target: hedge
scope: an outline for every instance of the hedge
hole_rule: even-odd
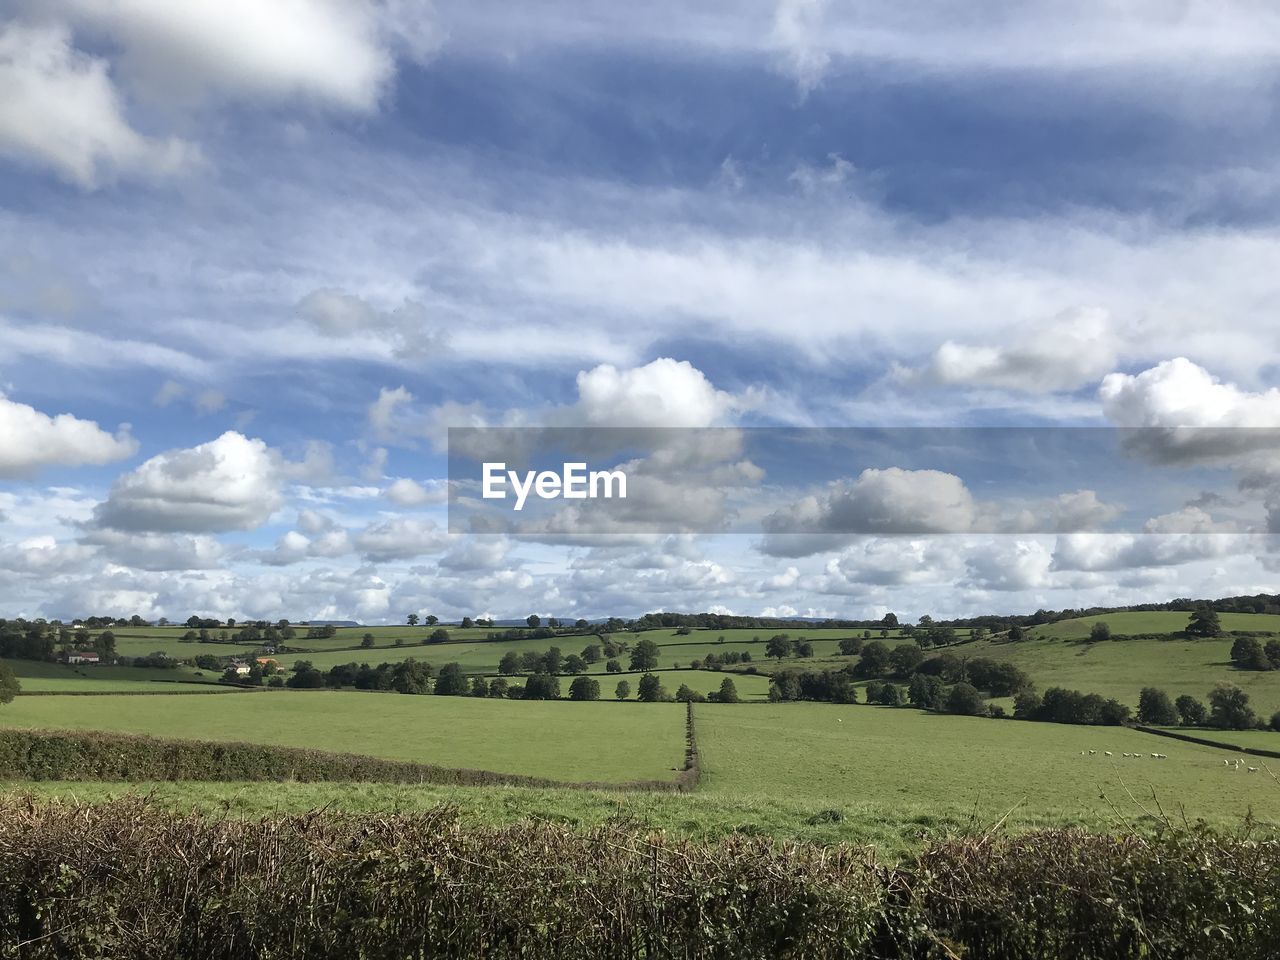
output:
[[[1280,845],[1185,830],[1115,838],[1068,830],[942,842],[896,868],[880,864],[871,849],[794,844],[740,836],[713,843],[640,835],[615,825],[587,831],[529,822],[498,828],[463,827],[450,809],[391,816],[313,814],[247,820],[172,814],[137,798],[100,805],[0,800],[0,959],[78,958],[219,960],[309,958],[368,960],[451,957],[581,960],[600,958],[964,958],[968,960],[1133,960],[1264,960],[1280,951]]]
[[[433,765],[314,750],[238,742],[208,742],[89,731],[57,731],[0,729],[0,780],[62,780],[122,782],[161,781],[345,781],[541,787],[580,787],[597,789],[688,790],[685,780],[615,783],[569,783],[551,779]]]

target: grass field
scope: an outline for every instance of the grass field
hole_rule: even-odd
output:
[[[214,688],[198,681],[218,679],[210,674],[199,676],[197,671],[181,667],[170,670],[139,668],[109,665],[79,666],[34,661],[12,660],[6,661],[18,677],[23,692],[126,692],[160,688],[176,691],[206,691]]]
[[[975,642],[956,649],[960,655],[989,657],[1013,662],[1029,674],[1039,691],[1053,685],[1100,694],[1136,707],[1140,690],[1147,685],[1162,688],[1172,697],[1188,693],[1204,702],[1213,685],[1221,680],[1237,684],[1249,694],[1253,708],[1264,718],[1280,708],[1280,673],[1236,670],[1228,657],[1232,639],[1113,640],[1092,644],[1060,639],[1038,638],[1014,643]]]
[[[1183,631],[1188,624],[1189,613],[1176,611],[1149,611],[1145,612],[1123,612],[1076,618],[1027,628],[1036,637],[1063,639],[1085,639],[1096,622],[1105,621],[1115,635],[1137,635],[1153,633],[1172,634]],[[1223,631],[1256,631],[1280,633],[1280,614],[1253,614],[1223,613],[1219,615]]]
[[[721,705],[699,708],[697,725],[705,792],[721,797],[779,799],[842,811],[845,816],[928,825],[975,815],[981,823],[994,823],[1007,813],[1014,825],[1082,824],[1094,827],[1144,817],[1156,810],[1155,799],[1168,813],[1225,825],[1236,824],[1249,810],[1272,826],[1280,822],[1280,786],[1267,776],[1229,773],[1221,764],[1227,753],[1121,728],[1098,728],[932,715],[911,709],[798,703],[775,705]],[[1151,752],[1167,753],[1167,761],[1149,758]],[[1123,759],[1123,752],[1141,753],[1141,759]]]
[[[108,705],[98,697],[20,697],[0,710],[0,726],[22,728],[89,729],[206,740],[241,741],[301,747],[566,780],[614,782],[643,779],[672,779],[683,762],[685,707],[678,704],[532,702],[328,691],[268,691],[199,697],[112,696]]]

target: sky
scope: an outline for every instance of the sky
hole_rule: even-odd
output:
[[[1280,427],[1280,121],[1280,9],[1262,0],[975,0],[969,3],[809,0],[655,3],[457,0],[0,0],[0,616],[220,616],[401,622],[407,614],[592,617],[677,609],[752,615],[950,617],[1277,591],[1280,449],[1264,428]],[[727,442],[657,444],[631,463],[685,519],[604,532],[559,523],[506,532],[449,522],[448,428],[535,432],[540,427],[712,430]],[[1033,497],[1000,482],[1020,469],[1006,443],[980,449],[985,468],[967,472],[898,447],[876,459],[832,457],[822,428],[949,429],[1137,428],[1144,440],[1108,462],[1040,463]],[[817,460],[732,440],[772,429],[811,439]],[[852,514],[872,531],[840,526]]]

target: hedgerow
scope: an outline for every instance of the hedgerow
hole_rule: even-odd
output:
[[[1117,960],[1156,957],[1184,960],[1264,960],[1280,950],[1280,847],[1275,843],[1169,829],[1149,836],[1107,837],[1069,830],[958,839],[931,847],[907,863],[887,867],[867,848],[794,844],[740,836],[714,844],[636,833],[619,826],[577,831],[541,822],[490,828],[463,826],[452,809],[383,817],[317,813],[257,820],[215,819],[164,812],[137,798],[103,805],[49,804],[14,797],[0,803],[0,958],[79,958],[219,960],[303,958],[633,958],[965,958],[971,960]]]

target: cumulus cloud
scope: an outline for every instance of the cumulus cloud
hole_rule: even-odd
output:
[[[1261,392],[1248,392],[1231,383],[1225,383],[1185,357],[1178,357],[1161,363],[1136,375],[1112,373],[1103,380],[1099,392],[1105,414],[1115,425],[1127,427],[1274,427],[1280,422],[1280,389],[1274,388]]]
[[[416,507],[444,503],[448,495],[447,482],[442,480],[430,480],[425,485],[409,478],[397,478],[382,492],[386,499],[399,506],[406,507]]]
[[[1069,312],[1046,324],[1028,326],[1010,342],[996,346],[963,344],[948,339],[937,349],[929,363],[920,370],[899,369],[898,378],[911,382],[927,382],[942,385],[984,386],[1035,393],[1072,390],[1098,380],[1114,367],[1120,344],[1106,311],[1092,309]]]
[[[226,549],[212,536],[200,535],[128,532],[110,529],[89,530],[81,540],[81,544],[99,547],[98,556],[115,564],[150,571],[193,570],[217,569],[226,555]]]
[[[101,465],[130,456],[137,451],[137,443],[123,427],[114,436],[103,430],[93,421],[83,420],[66,413],[50,416],[28,405],[11,400],[0,392],[0,477],[16,477],[28,475],[49,466]]]
[[[1124,570],[1134,568],[1174,566],[1196,561],[1230,556],[1247,549],[1252,541],[1242,536],[1210,536],[1195,534],[1163,535],[1098,534],[1078,533],[1058,537],[1053,553],[1052,566],[1053,570],[1094,572]]]
[[[447,534],[432,521],[414,518],[394,517],[371,524],[353,537],[354,547],[371,562],[380,562],[410,559],[439,551],[447,544]]]
[[[721,423],[730,412],[741,405],[741,400],[714,387],[703,373],[687,361],[678,361],[664,356],[640,367],[621,370],[609,364],[603,364],[577,375],[578,403],[568,414],[585,426],[631,427],[706,427]]]
[[[189,168],[199,161],[199,151],[191,144],[177,138],[150,138],[130,126],[104,60],[75,50],[66,27],[11,22],[0,28],[0,88],[6,92],[0,100],[0,152],[21,160],[48,166],[64,179],[89,190],[118,175],[168,176]]]
[[[251,439],[231,430],[214,440],[190,448],[174,450],[157,455],[115,481],[106,500],[95,509],[94,526],[129,531],[176,532],[215,532],[252,529],[264,523],[282,504],[281,483],[284,461],[260,439]]]

